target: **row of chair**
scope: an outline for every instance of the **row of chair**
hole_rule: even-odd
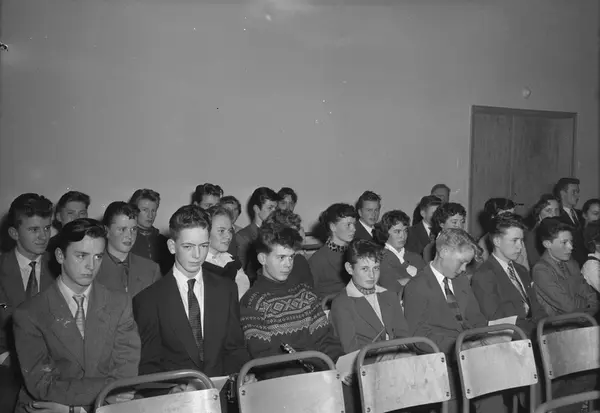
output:
[[[497,392],[526,387],[530,389],[530,413],[543,413],[564,405],[599,398],[599,391],[552,401],[552,380],[572,374],[600,368],[600,332],[597,322],[587,314],[575,313],[541,320],[537,326],[537,339],[543,366],[546,404],[535,406],[538,373],[532,343],[518,326],[505,324],[469,330],[459,334],[455,347],[462,390],[463,412],[469,413],[470,400]],[[431,340],[422,336],[369,344],[358,353],[356,364],[356,372],[363,413],[381,413],[441,402],[441,413],[447,413],[451,393],[447,358]],[[331,359],[320,352],[309,351],[252,360],[243,367],[238,376],[238,399],[241,413],[287,412],[291,413],[310,412],[319,413],[344,412],[343,384],[340,375]],[[97,398],[96,409],[97,413],[152,412],[193,412],[220,413],[219,393],[208,377],[197,371],[180,371],[145,376],[114,382],[107,386]],[[112,405],[103,405],[107,395],[118,388],[129,388],[143,383],[179,380],[185,378],[198,380],[205,390],[161,396]],[[328,366],[327,370],[244,384],[244,377],[255,368],[308,359],[320,359]],[[366,364],[365,359],[371,353],[416,344],[429,346],[434,352],[426,354]],[[491,334],[506,334],[507,330],[515,338],[511,341],[463,350],[461,345],[470,337]],[[581,325],[582,321],[589,326],[545,332],[546,327],[571,324]],[[514,397],[513,411],[517,410],[517,396]]]

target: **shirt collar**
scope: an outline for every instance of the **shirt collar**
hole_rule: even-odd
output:
[[[347,284],[346,288],[346,292],[348,296],[348,297],[355,298],[365,297],[365,295],[360,292],[356,287],[352,281],[351,281]],[[376,294],[382,292],[387,291],[385,288],[378,285],[377,286],[376,284],[375,289]]]
[[[433,265],[433,263],[430,263],[430,267],[436,279],[440,285],[443,285],[444,280],[446,277],[436,269]],[[449,279],[449,283],[450,282],[453,280]]]
[[[63,279],[64,275],[61,274],[57,280],[57,284],[60,291],[64,297],[68,304],[70,303],[75,295],[79,295],[72,290],[64,283]],[[89,285],[86,289],[81,295],[85,296],[85,301],[89,303],[89,296],[93,285]]]
[[[209,251],[207,255],[206,261],[213,264],[218,265],[222,267],[233,260],[233,259],[232,255],[227,252],[220,252],[214,253],[210,251]]]
[[[390,251],[400,258],[401,256],[404,260],[405,248],[400,249],[402,250],[397,250],[392,246],[388,243],[386,243],[384,247],[386,249]]]
[[[15,253],[19,267],[24,269],[29,267],[29,264],[33,261],[37,262],[36,263],[36,268],[39,268],[40,261],[42,256],[40,254],[35,260],[31,260],[20,253],[16,247],[15,249]]]
[[[428,224],[423,220],[421,221],[425,229],[427,234],[429,235],[431,230],[431,225]]]
[[[372,236],[373,227],[371,227],[367,225],[360,219],[359,220],[360,224],[364,227],[367,232]]]
[[[184,286],[184,288],[187,292],[188,282],[191,278],[190,278],[185,275],[178,269],[175,264],[173,267],[173,274],[175,278],[177,283],[180,287],[180,288]],[[200,268],[199,272],[193,277],[198,285],[203,285],[203,281],[202,274],[203,276],[202,268]]]
[[[130,263],[130,259],[131,253],[128,253],[126,259],[123,261],[119,260],[116,256],[112,255],[106,248],[106,253],[113,262],[117,265],[124,263],[128,264]]]
[[[506,272],[508,272],[508,269],[509,263],[504,260],[500,259],[495,253],[492,253],[493,256],[498,262],[504,270]]]

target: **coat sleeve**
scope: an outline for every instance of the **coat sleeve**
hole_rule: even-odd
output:
[[[141,343],[141,355],[139,369],[139,374],[148,374],[162,372],[162,341],[160,332],[158,308],[155,303],[151,294],[147,290],[133,297],[133,312],[135,320],[138,326]]]

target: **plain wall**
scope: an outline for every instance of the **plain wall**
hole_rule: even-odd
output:
[[[384,209],[400,208],[411,214],[416,202],[438,181],[450,185],[454,201],[468,204],[470,125],[471,105],[477,105],[578,112],[575,174],[582,179],[582,201],[599,193],[598,68],[599,1],[595,0],[396,0],[313,1],[99,0],[2,0],[2,40],[10,50],[1,54],[0,205],[6,210],[14,197],[23,192],[41,192],[55,201],[70,188],[92,195],[91,216],[100,216],[109,202],[128,198],[136,188],[149,187],[160,192],[163,199],[156,225],[164,229],[173,210],[187,202],[197,183],[217,183],[244,203],[254,188],[292,186],[301,196],[297,210],[310,224],[328,204],[338,201],[354,202],[363,190],[370,189],[382,194]],[[525,86],[533,92],[527,100],[521,95]],[[244,225],[248,218],[243,214],[238,223]]]

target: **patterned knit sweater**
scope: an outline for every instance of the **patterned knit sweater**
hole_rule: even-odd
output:
[[[296,277],[290,277],[286,282],[277,282],[260,275],[258,279],[241,300],[241,322],[250,355],[254,358],[285,354],[281,347],[282,343],[288,344],[298,351],[315,350],[325,353],[335,362],[343,353],[339,339],[335,336],[326,316],[321,307],[320,301],[309,285]],[[288,370],[283,375],[295,373]]]

